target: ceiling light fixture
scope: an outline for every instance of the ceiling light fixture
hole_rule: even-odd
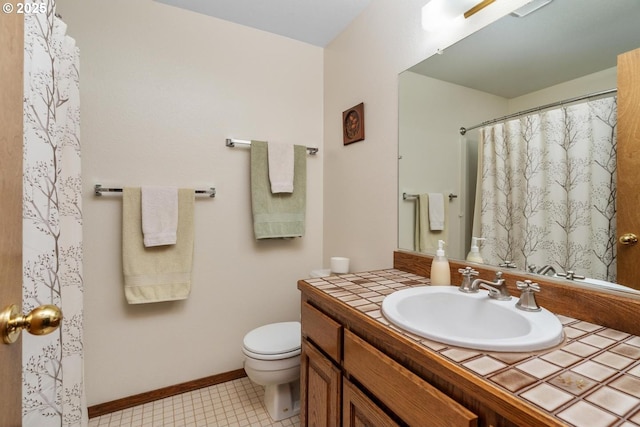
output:
[[[554,0],[532,0],[532,1],[511,13],[511,15],[521,18],[526,16],[551,3]]]
[[[431,32],[439,32],[453,27],[460,24],[467,18],[478,12],[496,0],[484,0],[480,2],[477,0],[430,0],[422,9],[422,25],[425,30]]]
[[[451,26],[453,21],[459,14],[458,10],[452,2],[448,2],[445,0],[430,0],[422,9],[422,23],[423,29],[429,32],[439,32]]]
[[[479,3],[464,13],[464,19],[468,18],[486,7],[494,2],[496,0],[483,0],[483,1]]]

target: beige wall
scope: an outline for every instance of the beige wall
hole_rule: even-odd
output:
[[[404,70],[527,2],[526,0],[513,0],[497,2],[467,20],[462,28],[435,35],[427,33],[421,28],[421,9],[426,0],[373,0],[370,6],[338,37],[324,51],[324,144],[325,152],[324,171],[324,241],[323,254],[326,265],[329,256],[338,255],[351,257],[353,270],[365,270],[392,266],[392,252],[397,248],[397,244],[398,116],[398,74]],[[343,147],[341,132],[341,112],[361,102],[365,103],[366,140]]]
[[[149,1],[57,0],[58,8],[81,50],[81,89],[84,209],[84,247],[86,379],[87,404],[91,405],[243,367],[240,347],[245,332],[264,323],[299,319],[299,295],[295,281],[321,265],[323,193],[322,48]],[[195,209],[195,247],[192,293],[186,301],[133,306],[126,305],[123,294],[121,254],[121,197],[108,195],[98,198],[91,193],[94,183],[112,186],[167,185],[217,187],[216,199],[197,198]],[[307,232],[303,239],[255,242],[252,231],[249,185],[249,149],[224,147],[226,137],[285,141],[320,147],[319,156],[308,156]]]

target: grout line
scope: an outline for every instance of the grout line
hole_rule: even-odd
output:
[[[299,424],[299,415],[277,422],[272,421],[263,404],[264,388],[251,382],[247,377],[241,378],[166,398],[119,411],[109,413],[90,419],[88,427],[166,427],[181,426],[185,427],[218,426],[238,427],[243,426],[280,427],[287,426],[294,426]]]

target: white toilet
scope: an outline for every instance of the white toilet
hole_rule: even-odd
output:
[[[300,373],[301,329],[300,322],[280,322],[266,325],[256,328],[245,335],[242,350],[245,355],[244,369],[250,379],[254,382],[265,387],[264,403],[269,414],[275,422],[298,414],[300,409],[300,388],[299,381]]]

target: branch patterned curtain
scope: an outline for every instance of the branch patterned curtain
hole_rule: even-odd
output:
[[[23,427],[84,426],[88,424],[83,381],[83,313],[82,230],[79,121],[79,55],[74,40],[66,35],[66,25],[54,15],[55,1],[31,2],[39,7],[27,9],[39,12],[25,15],[23,213],[23,310],[27,312],[41,304],[55,304],[62,309],[64,317],[61,327],[50,335],[35,337],[23,333]]]
[[[577,274],[615,282],[616,274],[615,236],[616,232],[616,143],[617,105],[615,97],[595,100],[527,116],[514,120],[486,127],[481,130],[482,157],[481,204],[481,235],[487,238],[481,251],[486,264],[497,265],[510,260],[519,268],[550,265],[558,272],[573,271]]]

